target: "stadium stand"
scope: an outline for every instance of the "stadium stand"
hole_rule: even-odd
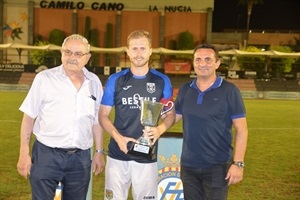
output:
[[[279,80],[275,80],[269,79],[265,80],[261,79],[225,79],[228,81],[233,83],[242,91],[283,91],[296,92],[300,92],[300,80],[284,80],[286,79]],[[24,84],[31,85],[36,73],[30,72],[6,72],[0,71],[0,83],[11,84]],[[175,90],[176,90],[184,83],[193,80],[189,75],[169,75],[169,77]],[[103,85],[104,86],[109,75],[98,75]]]
[[[0,83],[13,84],[18,84],[18,82],[22,74],[21,72],[14,72],[4,71],[0,71]]]
[[[26,84],[31,85],[32,82],[36,74],[37,73],[23,72],[18,81],[18,84]]]
[[[257,89],[257,91],[285,91],[300,92],[300,81],[298,80],[270,80],[266,81],[262,80],[255,80],[255,84]]]

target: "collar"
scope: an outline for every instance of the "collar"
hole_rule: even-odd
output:
[[[223,81],[223,78],[217,75],[217,77],[215,81],[211,87],[206,90],[209,90],[214,89],[220,87]],[[191,83],[190,86],[191,88],[195,88],[195,89],[199,90],[196,83],[197,79],[196,77]]]

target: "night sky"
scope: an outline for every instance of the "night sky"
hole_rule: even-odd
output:
[[[250,29],[255,30],[273,30],[271,31],[282,30],[289,31],[300,32],[300,0],[263,0],[264,4],[257,4],[253,6],[252,12],[250,20]],[[214,0],[215,2],[213,14],[213,32],[222,32],[226,29],[246,29],[247,17],[247,9],[246,5],[238,5],[239,0]]]

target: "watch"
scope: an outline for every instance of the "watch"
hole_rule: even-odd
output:
[[[233,163],[232,164],[237,166],[241,169],[243,169],[245,167],[245,163],[242,161],[233,161]]]
[[[103,149],[96,149],[96,151],[95,152],[100,154],[104,154],[105,152],[105,150]]]

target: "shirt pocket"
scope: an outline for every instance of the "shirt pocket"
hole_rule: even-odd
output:
[[[84,97],[86,98],[80,98],[79,102],[78,103],[79,108],[77,109],[81,112],[79,114],[84,117],[86,117],[91,118],[94,122],[96,115],[96,102],[93,98],[89,97]]]

